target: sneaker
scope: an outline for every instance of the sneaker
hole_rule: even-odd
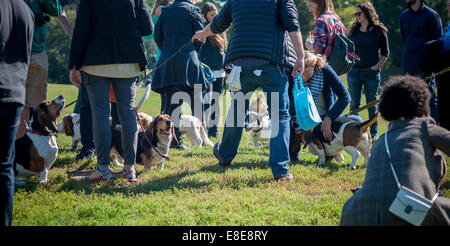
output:
[[[110,170],[109,168],[107,171],[103,172],[97,168],[99,167],[97,166],[92,173],[87,176],[85,176],[81,179],[91,182],[97,182],[101,181],[112,182],[114,181],[111,168]]]
[[[278,177],[274,177],[274,180],[277,181],[289,181],[293,179],[293,175],[292,174],[288,172],[286,175]]]
[[[79,161],[84,159],[91,160],[95,158],[95,152],[92,150],[81,150],[81,152],[77,155],[76,156],[74,159],[75,161]]]
[[[174,148],[180,150],[186,150],[190,151],[193,150],[185,145],[183,144],[185,143],[179,143],[181,144],[171,146],[170,148]]]
[[[214,146],[213,151],[214,156],[218,159],[219,163],[219,165],[223,167],[227,167],[230,166],[230,163],[228,163],[222,160],[222,159],[219,154],[219,147],[221,142],[217,142]]]
[[[122,171],[121,176],[122,178],[127,179],[128,182],[137,182],[136,175],[136,171],[134,169],[130,169],[126,171]]]

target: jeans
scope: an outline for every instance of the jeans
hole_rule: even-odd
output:
[[[217,78],[216,81],[209,83],[209,86],[205,92],[205,95],[210,94],[205,98],[209,101],[205,101],[204,106],[204,110],[205,114],[208,113],[208,109],[213,105],[221,102],[219,102],[222,97],[217,98],[212,96],[213,95],[222,94],[223,89],[224,81],[225,78]],[[213,136],[217,136],[218,132],[217,131],[217,124],[219,123],[219,119],[221,114],[220,112],[220,108],[219,106],[218,110],[214,111],[208,115],[204,115],[206,116],[207,125],[208,129],[208,135]]]
[[[15,177],[14,170],[15,148],[15,139],[19,123],[20,116],[24,106],[17,103],[0,103],[0,226],[11,226],[12,223],[14,187]]]
[[[95,147],[92,126],[92,112],[89,98],[87,90],[84,81],[79,88],[78,95],[78,100],[75,106],[74,112],[80,114],[80,132],[81,138],[82,148],[81,152],[86,151],[95,151]]]
[[[347,78],[349,90],[351,96],[350,111],[360,108],[361,98],[361,94],[363,86],[366,98],[366,104],[370,103],[377,100],[378,90],[381,81],[380,72],[371,70],[370,68],[364,69],[353,68],[347,75]],[[370,132],[373,137],[377,136],[378,130],[378,120],[370,128]],[[376,114],[377,110],[377,105],[368,108],[369,118],[371,118]]]
[[[101,77],[83,73],[83,82],[85,83],[91,105],[93,120],[93,128],[95,148],[97,153],[97,161],[99,165],[109,165],[110,161],[111,129],[109,124],[110,106],[109,98],[110,86],[112,84],[117,102],[117,108],[120,122],[122,126],[122,139],[124,154],[124,164],[129,165],[135,164],[136,157],[137,143],[138,138],[135,109],[134,110],[137,77],[131,78],[111,78]]]
[[[273,133],[270,140],[270,150],[269,163],[274,177],[281,177],[286,175],[289,170],[287,163],[290,162],[289,153],[290,125],[289,103],[288,90],[288,79],[285,73],[277,66],[273,64],[267,64],[258,68],[249,70],[243,67],[241,73],[240,78],[242,89],[240,92],[252,94],[254,90],[260,87],[266,93],[272,127],[272,133],[277,132],[275,137]],[[228,111],[223,134],[219,150],[219,154],[224,162],[230,163],[235,158],[242,135],[245,117],[249,104],[250,97],[246,97],[244,105],[236,99],[236,93],[234,93],[232,100],[232,104]],[[259,76],[253,70],[263,70]],[[275,98],[275,105],[272,105],[272,95]],[[274,117],[273,113],[278,113],[278,118]],[[277,108],[272,110],[272,106]],[[277,92],[273,94],[269,92]],[[239,102],[241,106],[238,107]]]

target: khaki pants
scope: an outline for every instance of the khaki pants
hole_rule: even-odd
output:
[[[36,54],[31,56],[31,60],[29,65],[26,83],[26,92],[25,107],[35,107],[39,105],[39,103],[46,99],[47,86],[48,72],[48,59],[47,52],[43,51],[42,53]]]

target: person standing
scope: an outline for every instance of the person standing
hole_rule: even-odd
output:
[[[291,75],[297,76],[299,72],[303,72],[304,66],[304,55],[296,5],[292,0],[270,1],[244,0],[228,0],[212,22],[206,26],[204,30],[199,31],[193,36],[192,40],[204,41],[208,36],[225,32],[233,22],[231,37],[225,60],[225,64],[231,63],[235,66],[240,66],[242,70],[240,74],[241,90],[234,93],[243,94],[251,93],[260,86],[266,94],[273,127],[279,128],[277,134],[270,139],[270,150],[269,163],[275,180],[290,180],[294,177],[289,171],[288,163],[290,162],[289,153],[290,117],[289,111],[288,80],[283,68],[288,67],[287,52],[288,45],[284,35],[287,30],[294,46],[297,59]],[[240,102],[236,98],[232,101],[233,105],[229,109],[222,138],[223,139],[214,146],[213,153],[219,161],[219,165],[225,167],[229,166],[236,155],[241,138],[244,124],[244,116],[249,104],[248,100]],[[271,111],[277,112],[279,117],[274,119]],[[245,104],[245,110],[237,106],[238,103]],[[279,110],[270,110],[271,107],[275,107]],[[272,105],[272,97],[276,98]],[[261,14],[261,9],[264,9],[264,14]]]
[[[438,13],[429,7],[421,0],[405,0],[408,8],[401,13],[400,20],[400,30],[404,45],[402,57],[402,65],[403,73],[424,78],[432,74],[426,74],[419,68],[419,55],[426,42],[439,39],[443,34],[442,23]],[[431,79],[428,83],[432,96],[430,102],[431,117],[433,117],[437,123],[439,122],[437,108],[437,99],[435,91],[436,87],[436,83],[434,79]]]
[[[380,69],[387,59],[389,55],[389,49],[387,33],[387,28],[379,21],[378,16],[372,4],[367,2],[358,3],[355,8],[355,20],[352,24],[349,31],[348,36],[355,44],[355,53],[360,59],[354,66],[347,76],[348,85],[351,97],[350,111],[360,108],[361,97],[361,93],[363,86],[367,104],[377,100],[378,90],[381,80],[380,73]],[[377,139],[378,129],[378,121],[370,127],[370,132],[373,139]],[[377,106],[373,106],[368,109],[370,119],[374,116],[377,110]]]
[[[313,30],[312,37],[308,37],[305,43],[306,48],[310,51],[316,54],[322,55],[329,59],[332,51],[333,45],[333,41],[334,35],[340,33],[345,35],[345,27],[341,21],[340,18],[334,10],[334,6],[332,0],[306,0],[306,5],[308,6],[308,10],[314,15],[316,19]]]
[[[34,16],[31,10],[23,1],[11,0],[2,0],[0,3],[0,112],[0,226],[11,226],[13,210],[14,182],[15,139],[19,123],[19,119],[25,102],[25,88],[28,66],[30,60],[34,27]]]
[[[225,53],[228,43],[226,35],[224,31],[223,33],[214,35],[207,38],[199,51],[199,57],[200,61],[209,66],[213,73],[216,80],[210,83],[206,91],[207,95],[204,99],[209,101],[204,103],[204,111],[208,113],[208,109],[212,109],[211,106],[220,101],[221,95],[223,88],[226,75],[224,68]],[[217,124],[219,124],[220,110],[214,110],[212,114],[206,115],[208,131],[208,136],[211,137],[218,138]],[[205,26],[212,22],[214,18],[218,13],[216,6],[210,2],[206,2],[202,7],[201,12],[206,21]],[[220,107],[216,108],[220,109]]]
[[[180,108],[185,99],[190,104],[192,113],[203,122],[203,109],[202,90],[207,89],[206,81],[199,60],[197,52],[202,44],[197,43],[186,48],[182,53],[167,61],[168,58],[174,54],[181,48],[190,41],[195,32],[203,29],[202,19],[199,8],[195,6],[193,0],[176,0],[172,4],[161,9],[161,14],[155,26],[154,40],[161,51],[161,55],[158,61],[157,66],[164,62],[168,61],[164,66],[154,72],[152,84],[152,90],[160,94],[164,102],[160,111],[171,116],[175,126],[175,133],[178,144],[174,139],[171,144],[171,148],[176,148],[182,150],[190,150],[183,143],[181,139],[181,133],[179,129],[179,119],[180,115],[175,115],[173,112]],[[183,92],[184,94],[177,103],[172,103],[172,97],[178,92]],[[194,107],[197,106],[197,111]]]
[[[47,22],[50,21],[50,16],[55,17],[60,17],[63,13],[63,9],[59,1],[60,0],[24,0],[35,15],[35,24],[33,37],[31,61],[30,60],[26,85],[26,91],[25,104],[22,112],[18,130],[17,132],[16,139],[22,137],[26,131],[26,126],[24,122],[28,122],[32,108],[36,107],[41,101],[46,99],[47,90],[48,68],[48,58],[46,50]]]
[[[137,182],[134,166],[136,158],[137,142],[137,129],[135,109],[135,102],[136,84],[140,72],[144,70],[147,63],[142,43],[142,36],[149,35],[153,32],[153,27],[146,2],[142,0],[80,0],[71,47],[69,65],[71,82],[78,88],[82,82],[86,87],[92,111],[94,140],[97,157],[97,165],[95,169],[86,179],[93,182],[104,180],[109,181],[113,180],[111,169],[109,168],[110,160],[111,132],[109,124],[110,105],[109,98],[111,84],[114,89],[120,121],[122,128],[122,141],[124,152],[124,168],[121,176],[131,182]]]

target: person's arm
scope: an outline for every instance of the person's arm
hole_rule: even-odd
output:
[[[430,37],[431,39],[429,40],[436,40],[440,39],[443,35],[442,21],[438,14],[436,14],[429,17],[429,31],[431,36]]]
[[[67,18],[65,11],[63,10],[62,14],[57,19],[58,22],[68,36],[71,38],[73,37],[73,27]]]
[[[323,75],[324,83],[328,84],[330,88],[336,95],[338,99],[325,115],[325,117],[329,117],[332,121],[333,120],[340,116],[345,109],[347,107],[351,100],[350,94],[348,90],[340,79],[339,77],[328,64],[323,70]]]
[[[193,18],[192,26],[192,30],[194,34],[198,31],[200,31],[204,29],[203,23],[202,16],[199,9],[197,7],[193,13],[191,13]],[[204,42],[204,41],[202,42],[198,42],[194,43],[196,50],[199,51]]]
[[[82,66],[82,59],[83,59],[87,44],[90,29],[91,17],[91,7],[87,0],[80,0],[80,4],[78,10],[74,28],[69,59],[69,63],[70,77],[72,83],[78,88],[80,87],[81,83],[81,77],[80,70]]]
[[[289,32],[289,36],[294,47],[297,57],[296,64],[295,64],[292,72],[292,76],[296,77],[297,76],[304,71],[304,53],[302,39],[301,33],[300,31],[297,31],[293,32]]]
[[[313,39],[310,45],[311,46],[306,48],[310,49],[317,54],[324,54],[328,41],[328,34],[326,26],[326,24],[322,19],[318,19],[315,24],[314,26],[313,35]]]
[[[154,26],[151,20],[147,4],[144,0],[141,0],[136,8],[136,17],[141,35],[141,36],[145,36],[150,35],[152,34],[154,30]]]
[[[427,127],[429,139],[433,146],[445,153],[448,156],[450,156],[450,131],[437,125],[430,122],[427,122]]]
[[[302,36],[300,30],[300,26],[298,20],[298,14],[297,9],[295,3],[291,0],[284,0],[279,4],[281,4],[280,13],[281,22],[283,29],[289,33],[289,37],[294,47],[297,56],[296,63],[294,66],[292,73],[292,76],[298,76],[299,73],[303,73],[304,69],[304,52],[303,47]]]
[[[383,33],[379,40],[380,54],[381,55],[379,61],[375,65],[370,68],[373,70],[378,70],[381,68],[388,58],[389,54],[389,50],[388,39],[387,35],[384,33]]]

